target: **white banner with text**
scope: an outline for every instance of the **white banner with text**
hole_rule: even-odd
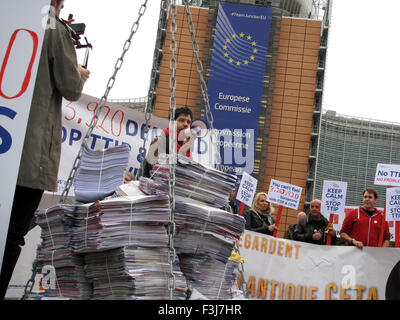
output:
[[[239,241],[240,254],[244,261],[244,278],[248,286],[251,299],[280,300],[375,300],[395,299],[400,291],[400,248],[385,248],[365,247],[361,250],[353,246],[324,246],[277,238],[246,230]]]

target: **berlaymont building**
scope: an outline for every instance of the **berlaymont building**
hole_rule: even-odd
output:
[[[374,187],[378,193],[377,207],[384,207],[386,190],[385,186],[374,185],[377,163],[394,164],[400,164],[400,123],[389,122],[342,115],[330,110],[322,112],[320,123],[313,128],[313,142],[310,152],[311,156],[316,158],[315,165],[311,166],[309,171],[307,197],[308,201],[314,197],[320,198],[322,193],[323,180],[347,181],[348,185],[347,189],[346,206],[359,206],[362,202],[362,190],[366,187]]]
[[[221,35],[228,26],[236,27],[229,21],[226,7],[230,5],[243,7],[249,16],[263,17],[266,7],[270,15],[264,47],[258,47],[265,57],[265,63],[253,68],[254,72],[261,70],[261,78],[249,81],[255,86],[260,85],[260,98],[259,109],[253,119],[247,120],[245,125],[253,127],[256,133],[254,148],[254,164],[251,174],[258,180],[257,191],[268,191],[271,178],[302,187],[302,196],[298,210],[308,210],[308,205],[313,198],[321,198],[323,180],[348,181],[347,206],[360,205],[362,188],[372,186],[377,163],[400,163],[399,125],[346,116],[323,110],[322,106],[326,60],[329,49],[329,31],[331,20],[332,0],[238,0],[230,1],[208,0],[192,0],[190,4],[190,12],[197,43],[193,43],[188,24],[188,16],[183,5],[178,5],[175,17],[177,27],[174,35],[176,50],[174,54],[176,69],[175,78],[176,82],[175,97],[177,107],[185,105],[191,108],[196,118],[204,118],[205,110],[203,98],[200,88],[201,81],[198,71],[198,58],[202,63],[204,80],[212,98],[212,83],[216,75],[228,72],[229,62],[238,70],[244,70],[260,58],[254,53],[242,58],[234,57],[233,45],[239,38],[243,44],[242,51],[246,52],[248,46],[251,50],[263,35],[257,34],[257,30],[251,30],[247,33],[227,34],[221,39]],[[169,113],[171,65],[171,10],[161,10],[154,54],[153,73],[149,92],[154,92],[152,99],[140,98],[131,101],[113,100],[117,103],[133,105],[143,109],[147,100],[155,116],[167,119]],[[288,225],[296,222],[297,211],[285,208],[282,213],[278,236],[282,237]],[[237,79],[248,76],[243,74],[228,76],[228,87],[235,87]],[[218,126],[218,115],[214,114],[214,125]],[[380,195],[384,194],[384,188],[376,186]],[[245,97],[253,88],[242,91]],[[384,206],[382,195],[377,205]],[[221,69],[216,61],[227,66]],[[228,116],[229,121],[236,121]]]

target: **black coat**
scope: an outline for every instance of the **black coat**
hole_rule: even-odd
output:
[[[294,230],[293,237],[294,240],[311,243],[325,245],[327,238],[327,234],[324,232],[330,222],[326,218],[321,215],[321,219],[317,223],[315,220],[311,220],[310,214],[308,214],[307,217],[300,219]],[[323,236],[318,240],[314,240],[312,237],[315,232],[316,224],[319,224],[318,232],[321,232]],[[334,244],[336,243],[336,237],[331,237],[331,243]]]
[[[267,228],[271,225],[275,224],[275,220],[269,213],[270,211],[268,210],[262,213],[259,213],[251,209],[245,211],[243,215],[246,221],[245,229],[248,230],[257,232],[265,234],[272,235],[273,233]]]

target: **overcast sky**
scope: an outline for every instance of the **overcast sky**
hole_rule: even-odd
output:
[[[398,16],[400,12],[400,0],[334,0],[329,40],[323,103],[323,108],[337,111],[342,114],[381,120],[400,122],[398,109],[400,104],[398,98],[400,83],[398,79],[400,72],[400,44]],[[115,63],[122,52],[123,45],[129,36],[132,25],[136,21],[142,0],[87,1],[73,0],[65,0],[65,7],[60,16],[66,19],[69,13],[73,14],[76,22],[83,22],[87,25],[85,34],[93,46],[89,59],[88,67],[91,71],[91,77],[85,86],[84,93],[100,98],[105,93],[107,81],[114,71]],[[160,0],[149,0],[145,14],[141,19],[138,31],[134,36],[130,48],[108,98],[131,98],[147,96],[159,15]],[[84,49],[79,49],[78,59],[82,62]]]

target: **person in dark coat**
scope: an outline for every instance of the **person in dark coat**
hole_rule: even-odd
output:
[[[296,224],[292,224],[290,225],[285,233],[284,237],[285,239],[294,240],[293,235],[294,235],[294,231],[297,224],[298,222],[299,224],[300,219],[304,218],[308,215],[304,212],[302,211],[298,213],[297,218],[297,222]]]
[[[296,226],[294,232],[294,240],[316,244],[322,245],[326,245],[328,232],[331,234],[332,245],[336,243],[336,232],[333,228],[329,226],[329,222],[321,213],[321,201],[317,199],[313,199],[310,204],[310,212],[306,218],[302,218]]]
[[[249,210],[245,211],[243,215],[246,221],[245,229],[269,235],[273,234],[274,230],[279,230],[275,225],[275,219],[270,215],[274,212],[274,208],[267,200],[267,194],[264,192],[259,192],[254,197],[252,205]]]

